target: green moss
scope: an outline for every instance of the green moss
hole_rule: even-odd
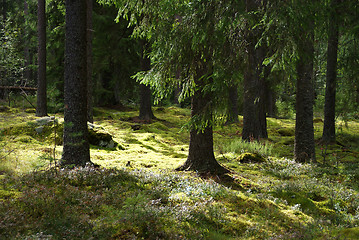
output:
[[[338,235],[338,239],[355,240],[359,239],[359,227],[354,227],[356,228],[349,228],[341,230]]]
[[[14,199],[18,198],[21,194],[21,192],[13,190],[8,190],[0,189],[0,201],[6,200],[9,199]]]
[[[242,163],[249,163],[247,162],[256,163],[261,163],[266,161],[264,157],[261,155],[257,153],[244,153],[239,156],[238,156],[237,160]]]
[[[278,129],[277,132],[282,136],[294,136],[295,132],[296,131],[292,128],[280,128],[282,129]]]

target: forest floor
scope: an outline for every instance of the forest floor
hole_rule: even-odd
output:
[[[61,134],[56,126],[41,132],[35,130],[36,117],[31,109],[0,107],[0,239],[359,239],[359,121],[337,122],[337,144],[325,146],[319,144],[323,123],[320,118],[315,119],[315,131],[317,163],[297,163],[292,160],[294,140],[294,120],[268,118],[269,139],[258,143],[246,143],[241,141],[241,123],[217,127],[214,132],[214,147],[217,160],[232,172],[225,177],[201,176],[193,172],[178,172],[173,170],[185,162],[188,150],[189,135],[184,126],[190,115],[190,110],[176,107],[155,107],[154,112],[158,120],[145,123],[137,120],[138,111],[129,109],[124,110],[101,108],[95,108],[95,123],[111,134],[119,144],[118,148],[91,147],[91,160],[102,167],[98,169],[86,168],[61,169],[53,167],[61,156]],[[55,116],[61,124],[61,114]]]

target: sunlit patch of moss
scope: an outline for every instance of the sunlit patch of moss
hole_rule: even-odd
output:
[[[359,239],[359,227],[355,227],[353,228],[347,228],[340,231],[337,234],[338,239],[342,240],[343,239],[350,240],[354,240]]]
[[[8,199],[14,199],[18,198],[21,194],[21,192],[15,190],[9,189],[0,189],[0,202]]]

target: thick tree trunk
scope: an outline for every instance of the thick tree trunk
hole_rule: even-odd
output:
[[[339,32],[338,28],[339,28],[337,17],[338,19],[338,13],[335,9],[340,0],[331,0],[331,7],[333,12],[330,14],[328,34],[327,62],[326,87],[325,99],[324,116],[324,121],[323,134],[322,139],[323,143],[328,143],[335,142],[335,109],[336,87],[337,67],[338,45]]]
[[[313,59],[314,55],[313,36],[313,32],[310,32],[298,39],[298,52],[299,58],[296,67],[297,75],[296,92],[296,119],[295,132],[294,155],[295,161],[302,162],[316,161],[315,154],[314,129],[313,126],[313,107],[314,101],[313,76]]]
[[[265,86],[265,80],[263,76],[261,76],[262,68],[262,64],[263,58],[259,56],[265,56],[260,53],[261,49],[257,49],[253,46],[249,46],[248,51],[248,64],[246,72],[244,78],[244,83],[243,118],[243,126],[242,139],[248,141],[253,139],[268,138],[266,116],[265,93],[264,84]]]
[[[93,9],[93,0],[87,0],[87,99],[87,118],[88,122],[94,123],[93,122],[93,89],[92,70],[92,45],[93,33],[92,35],[93,29],[92,13]]]
[[[151,91],[150,86],[145,85],[141,83],[139,87],[140,91],[140,104],[139,115],[139,119],[147,121],[149,121],[156,118],[155,117],[153,113],[151,105],[152,105],[151,95]],[[148,44],[144,41],[141,41],[142,47],[141,68],[142,71],[146,71],[151,69],[151,65],[150,58],[145,55],[146,48],[146,44]]]
[[[45,4],[45,0],[38,0],[38,13],[37,11],[38,17],[38,72],[37,97],[37,101],[36,116],[47,116],[47,109],[46,76],[46,25]]]
[[[229,172],[229,171],[219,164],[215,158],[214,154],[213,145],[213,133],[212,126],[209,119],[208,126],[201,131],[194,126],[192,128],[190,132],[190,137],[189,152],[188,157],[185,163],[176,170],[191,170],[196,171],[202,173],[207,173],[220,175]],[[191,106],[191,115],[192,119],[206,115],[212,115],[208,113],[208,104],[210,104],[211,98],[210,94],[202,92],[203,88],[197,89],[192,97]],[[198,81],[203,74],[199,74],[194,78],[197,79],[196,84],[200,87],[202,79]]]
[[[65,58],[64,101],[65,106],[64,113],[64,142],[62,158],[63,160],[62,164],[68,165],[71,164],[83,166],[90,162],[90,158],[87,123],[87,74],[86,27],[86,0],[66,0],[66,28],[65,51]]]

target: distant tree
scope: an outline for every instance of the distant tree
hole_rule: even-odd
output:
[[[324,115],[324,123],[322,139],[322,143],[334,143],[336,138],[335,133],[335,120],[336,90],[337,66],[338,50],[339,28],[339,24],[338,20],[339,16],[338,5],[342,0],[330,0],[330,9],[328,29],[327,61],[326,84],[325,100]]]
[[[45,4],[45,0],[38,0],[38,13],[37,11],[38,19],[38,74],[37,95],[37,99],[36,116],[47,116],[47,89],[46,78],[46,23]]]
[[[239,113],[238,102],[238,84],[232,84],[234,85],[230,85],[228,89],[228,111],[227,124],[232,123],[238,123],[239,121],[238,117]]]
[[[62,164],[67,165],[73,164],[83,166],[90,162],[90,156],[88,136],[87,119],[87,69],[86,30],[86,0],[66,0],[66,29],[65,52],[64,99],[64,126]]]
[[[86,25],[87,33],[86,37],[87,45],[87,116],[88,114],[87,120],[92,123],[93,123],[93,90],[92,71],[92,60],[93,62],[92,53],[92,45],[93,33],[92,35],[93,29],[93,22],[92,18],[93,12],[93,0],[87,0],[87,14]]]
[[[147,85],[140,83],[139,87],[140,93],[140,104],[139,115],[139,119],[147,121],[154,119],[155,119],[155,117],[153,113],[152,108],[151,90],[149,85]],[[151,61],[149,57],[148,56],[148,44],[145,40],[141,40],[142,51],[141,54],[141,71],[147,71],[151,69]]]
[[[310,160],[315,161],[315,147],[314,138],[313,115],[314,94],[313,77],[313,59],[314,55],[313,38],[313,31],[308,31],[298,43],[298,60],[296,66],[297,72],[296,91],[296,118],[295,133],[294,158],[299,162],[306,162]]]

